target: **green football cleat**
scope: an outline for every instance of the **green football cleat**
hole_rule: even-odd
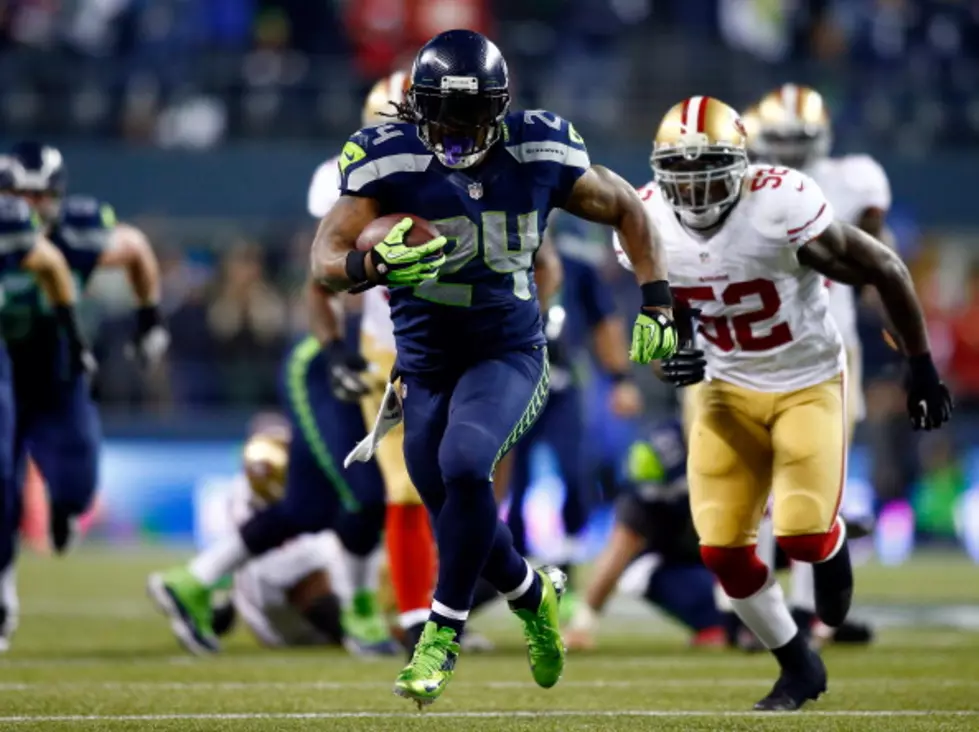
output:
[[[453,675],[460,648],[455,639],[455,630],[446,627],[440,628],[430,620],[426,624],[409,663],[401,672],[395,682],[393,691],[397,695],[415,701],[419,708],[432,703],[440,697]]]
[[[577,609],[582,602],[580,597],[577,593],[570,590],[566,590],[560,599],[559,612],[560,625],[565,626],[569,624],[574,616]]]
[[[536,570],[542,581],[542,599],[536,612],[520,609],[513,610],[523,624],[531,672],[536,683],[543,688],[551,688],[560,680],[564,668],[566,651],[559,629],[560,615],[560,601],[565,589],[566,575],[556,567],[546,566]]]
[[[368,590],[358,590],[354,595],[350,606],[344,610],[341,621],[345,632],[350,640],[354,642],[358,655],[392,655],[400,652],[400,648],[391,635],[387,624],[379,609],[375,593]]]
[[[162,573],[154,573],[148,578],[147,592],[150,598],[155,604],[170,620],[171,629],[178,640],[188,651],[197,654],[216,653],[221,649],[212,625],[212,607],[211,598],[212,590],[198,581],[186,567],[181,566]]]

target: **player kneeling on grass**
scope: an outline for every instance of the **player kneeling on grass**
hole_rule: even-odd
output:
[[[725,641],[722,617],[715,604],[713,577],[702,562],[689,508],[686,474],[686,445],[681,424],[672,420],[655,426],[648,439],[634,444],[629,451],[628,475],[636,490],[620,497],[615,504],[615,523],[609,543],[596,562],[596,568],[585,593],[584,602],[577,608],[564,639],[570,649],[589,649],[595,646],[594,635],[598,617],[627,567],[641,556],[652,555],[654,564],[642,596],[693,631],[691,644],[695,646],[723,645]]]
[[[217,592],[212,600],[214,614],[213,627],[217,635],[225,635],[232,627],[239,616],[262,644],[273,647],[301,645],[340,644],[345,642],[340,595],[350,595],[336,538],[330,531],[300,536],[242,566],[230,578],[230,593],[224,602],[217,601]],[[228,497],[228,509],[235,526],[242,524],[257,511],[282,499],[288,455],[289,430],[282,428],[269,428],[253,436],[244,447],[243,459],[246,479],[237,484]]]

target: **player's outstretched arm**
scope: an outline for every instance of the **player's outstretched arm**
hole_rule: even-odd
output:
[[[887,315],[900,339],[909,363],[908,410],[915,429],[935,429],[949,419],[952,405],[948,390],[941,381],[932,360],[924,315],[909,272],[901,259],[894,251],[856,227],[835,221],[819,235],[801,247],[798,253],[799,262],[834,280],[853,285],[872,285],[877,290]]]
[[[618,232],[621,245],[629,259],[642,292],[642,308],[634,325],[630,357],[632,361],[643,364],[672,355],[677,347],[677,332],[672,320],[672,299],[669,288],[665,254],[652,222],[636,192],[623,178],[601,166],[591,166],[575,183],[563,208],[580,218],[614,227]]]
[[[602,166],[593,165],[577,180],[564,207],[568,212],[590,221],[614,227],[619,234],[619,239],[640,285],[667,280],[666,257],[652,222],[645,210],[642,201],[631,185],[612,171]]]
[[[312,245],[311,256],[311,271],[312,279],[327,289],[334,292],[346,291],[365,280],[376,281],[377,275],[371,257],[358,256],[356,249],[357,238],[367,225],[379,215],[379,203],[374,199],[356,196],[341,196],[321,220]],[[366,276],[362,278],[360,271],[350,271],[357,268],[355,260],[363,264]]]

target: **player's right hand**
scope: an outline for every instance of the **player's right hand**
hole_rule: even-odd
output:
[[[357,402],[368,393],[369,388],[362,378],[362,374],[368,369],[369,364],[360,354],[349,351],[341,341],[334,341],[326,346],[325,351],[328,366],[331,390],[337,399],[347,402]]]
[[[629,357],[633,362],[646,365],[655,360],[667,358],[675,352],[678,344],[678,334],[674,323],[665,314],[655,311],[641,311],[633,326],[631,347]]]
[[[704,351],[691,347],[679,348],[672,356],[661,361],[662,379],[678,387],[689,386],[703,381],[705,377],[707,364]]]
[[[411,247],[404,244],[404,238],[414,223],[411,218],[405,217],[389,231],[383,240],[373,247],[370,253],[371,260],[378,275],[380,283],[392,286],[414,286],[436,278],[439,270],[446,260],[443,249],[447,242],[446,238],[441,236],[420,245]]]
[[[925,354],[908,358],[909,368],[907,407],[913,430],[930,430],[939,428],[950,419],[953,403],[949,390],[941,380],[930,355]]]

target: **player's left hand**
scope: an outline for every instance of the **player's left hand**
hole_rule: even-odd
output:
[[[651,310],[643,310],[637,317],[633,327],[631,347],[629,356],[631,361],[641,364],[648,364],[652,361],[665,358],[673,354],[677,348],[678,336],[675,325],[664,313]]]
[[[918,356],[913,356],[908,359],[909,369],[907,407],[913,430],[935,430],[949,420],[953,407],[953,403],[949,390],[941,380],[930,355],[926,353]]]
[[[133,343],[127,351],[127,355],[145,366],[152,366],[159,363],[167,351],[171,341],[169,332],[164,325],[158,306],[152,305],[138,308],[136,315],[136,331]]]
[[[369,388],[362,378],[362,374],[368,369],[369,364],[359,353],[351,352],[339,341],[332,341],[325,349],[329,372],[331,389],[335,397],[346,402],[357,402],[368,393]]]
[[[703,351],[692,347],[678,349],[671,357],[663,360],[661,364],[662,378],[677,387],[686,387],[703,381],[706,375],[706,359]]]

